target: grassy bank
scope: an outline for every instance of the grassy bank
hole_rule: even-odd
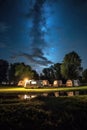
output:
[[[83,96],[65,97],[57,97],[59,98],[51,97],[42,97],[40,96],[36,98],[31,100],[7,99],[0,99],[0,129],[29,129],[34,130],[32,129],[44,130],[48,129],[51,130],[66,130],[64,129],[71,130],[85,130],[87,127],[87,96]]]
[[[87,86],[73,87],[69,87],[55,88],[52,87],[48,88],[44,88],[30,89],[26,89],[23,87],[11,87],[7,86],[9,87],[0,87],[0,93],[15,93],[13,92],[18,93],[23,92],[21,93],[25,92],[23,93],[28,92],[50,92],[63,91],[72,91],[79,90],[77,91],[81,90],[79,91],[86,90],[87,90]]]

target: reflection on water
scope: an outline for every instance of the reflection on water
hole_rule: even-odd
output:
[[[39,96],[50,97],[55,97],[68,96],[70,97],[71,96],[86,95],[87,95],[87,91],[66,91],[68,92],[63,91],[59,91],[57,92],[52,92],[46,93],[48,92],[40,93],[28,93],[22,94],[24,93],[19,94],[13,93],[15,94],[0,94],[0,98],[3,99],[15,99],[18,98],[16,99],[26,100],[30,100]]]
[[[57,97],[59,96],[59,92],[56,92],[54,93],[56,98]]]
[[[43,93],[43,96],[48,96],[48,93]]]
[[[21,99],[31,99],[37,97],[39,95],[33,95],[25,94],[21,95],[23,94],[17,96]]]
[[[67,96],[74,96],[74,92],[67,92]]]
[[[79,91],[75,91],[75,95],[80,95]]]
[[[29,99],[29,100],[33,98],[35,98],[39,96],[40,96],[49,97],[47,96],[51,97],[53,96],[53,97],[66,96],[72,96],[83,95],[87,94],[87,91],[80,91],[82,92],[76,91],[72,91],[66,92],[63,91],[59,92],[55,92],[45,93],[47,92],[40,94],[22,94],[17,96],[21,99]]]

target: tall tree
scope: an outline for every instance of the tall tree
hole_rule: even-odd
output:
[[[49,68],[51,68],[53,73],[51,74],[53,75],[55,80],[57,79],[58,80],[62,78],[61,73],[61,63],[57,63],[53,65]]]
[[[81,65],[81,60],[79,56],[76,52],[73,51],[65,55],[63,62],[61,66],[61,74],[65,77],[63,78],[70,79],[77,79],[79,77]]]
[[[41,71],[43,72],[44,79],[47,79],[48,81],[50,73],[49,68],[45,68]]]
[[[85,69],[82,73],[82,78],[84,82],[87,82],[87,69]]]
[[[38,80],[39,80],[39,74],[35,71],[37,70],[32,70],[33,75],[33,79]]]
[[[5,60],[0,59],[0,83],[4,81],[6,82],[8,77],[7,78],[8,74],[8,71],[9,63]]]
[[[59,63],[57,63],[53,65],[48,68],[44,68],[43,71],[44,76],[43,74],[44,78],[44,79],[48,79],[50,82],[51,83],[55,80],[61,79],[62,78],[61,73],[61,64]]]
[[[32,66],[26,65],[23,63],[19,63],[19,64],[15,66],[15,76],[19,78],[17,79],[21,79],[19,80],[26,78],[26,77],[32,79],[34,74],[31,67]]]
[[[15,75],[15,67],[21,63],[12,63],[14,64],[10,64],[9,69],[9,84],[12,82],[14,82],[14,84],[17,83],[18,79]]]

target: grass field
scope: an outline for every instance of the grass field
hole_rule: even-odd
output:
[[[23,92],[21,93],[30,92],[50,92],[63,91],[73,91],[77,90],[82,91],[83,90],[87,90],[87,86],[73,87],[69,87],[55,88],[52,87],[48,88],[38,88],[34,89],[36,88],[32,89],[26,89],[23,87],[11,87],[7,86],[9,87],[0,87],[0,93],[15,93],[13,92],[18,93]]]
[[[67,97],[57,97],[59,98],[51,97],[42,97],[40,96],[34,99],[30,100],[9,99],[0,99],[0,130],[6,129],[19,130],[29,129],[32,130],[86,130],[87,128],[87,95],[83,96],[79,96]]]

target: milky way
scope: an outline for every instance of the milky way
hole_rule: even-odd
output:
[[[29,10],[29,14],[27,15],[30,20],[32,20],[32,25],[31,30],[29,35],[31,36],[31,45],[29,44],[30,47],[29,51],[31,52],[27,53],[23,53],[20,55],[25,57],[32,62],[37,64],[38,65],[44,65],[42,66],[46,65],[45,66],[49,64],[52,64],[51,60],[50,62],[46,57],[44,57],[43,49],[46,48],[47,44],[45,40],[44,36],[46,32],[43,30],[42,29],[44,26],[46,29],[46,20],[44,14],[44,7],[46,0],[36,0],[34,4],[33,4],[31,9]]]

